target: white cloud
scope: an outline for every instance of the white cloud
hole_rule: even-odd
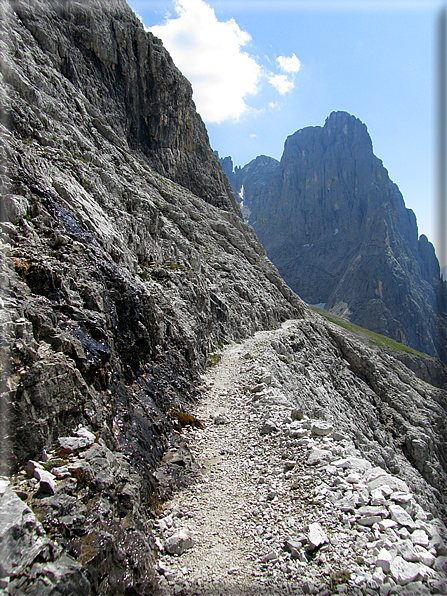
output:
[[[271,75],[269,79],[270,84],[274,86],[281,95],[285,94],[291,91],[294,87],[294,82],[288,79],[286,75]]]
[[[291,57],[279,56],[277,59],[277,61],[284,72],[291,73],[296,73],[301,69],[301,63],[294,53]]]
[[[176,5],[177,18],[170,19],[163,25],[150,28],[153,34],[160,38],[171,55],[176,65],[191,82],[194,90],[194,98],[198,111],[206,122],[221,122],[228,119],[237,119],[249,109],[244,99],[249,95],[257,93],[261,72],[261,68],[256,61],[240,49],[252,39],[247,32],[241,30],[235,21],[219,22],[213,9],[202,0],[177,0]]]

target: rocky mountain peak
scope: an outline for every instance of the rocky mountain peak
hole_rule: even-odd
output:
[[[440,279],[439,265],[432,245],[424,235],[419,239],[416,216],[405,204],[398,186],[391,180],[381,160],[374,155],[371,140],[366,127],[359,119],[345,112],[333,112],[322,127],[316,126],[303,128],[287,138],[280,164],[256,169],[257,175],[253,175],[254,160],[241,170],[240,184],[244,186],[244,203],[250,210],[249,219],[268,254],[288,284],[309,304],[320,304],[364,327],[382,333],[424,352],[446,359],[445,343],[445,288]]]
[[[372,142],[367,130],[367,126],[354,116],[342,111],[337,112],[332,112],[325,122],[324,127],[316,126],[311,126],[301,129],[286,139],[283,158],[288,157],[292,150],[290,146],[294,146],[298,148],[307,148],[313,142],[317,142],[321,144],[325,151],[331,151],[330,148],[336,146],[339,151],[341,147],[348,147],[352,153],[353,157],[360,153],[364,156],[366,152],[372,153]]]

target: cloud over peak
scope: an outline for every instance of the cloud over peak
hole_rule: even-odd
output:
[[[198,111],[207,123],[218,123],[228,120],[236,120],[251,109],[246,102],[248,96],[259,93],[262,80],[267,80],[282,95],[294,89],[294,76],[302,66],[294,53],[291,57],[280,56],[277,61],[282,74],[275,74],[265,71],[254,57],[242,50],[251,40],[250,34],[241,29],[234,19],[224,22],[218,21],[214,9],[203,0],[175,0],[176,17],[168,17],[164,24],[149,28],[151,32],[162,40],[177,66],[193,85],[194,99]]]
[[[165,24],[151,28],[152,33],[163,40],[165,46],[171,54],[177,66],[193,85],[195,103],[204,120],[210,122],[221,122],[228,119],[238,119],[248,108],[245,101],[246,96],[257,92],[257,87],[261,74],[261,68],[253,58],[240,49],[252,39],[248,33],[240,29],[235,21],[219,22],[213,9],[202,0],[177,0],[176,7],[178,18],[168,19]]]

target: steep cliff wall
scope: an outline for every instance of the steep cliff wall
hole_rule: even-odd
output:
[[[305,307],[281,279],[251,229],[242,219],[228,182],[208,143],[206,130],[191,101],[191,89],[158,40],[145,30],[124,2],[61,2],[17,2],[1,4],[1,90],[2,180],[1,227],[2,473],[9,473],[58,445],[58,439],[74,432],[78,425],[89,426],[103,446],[127,457],[132,470],[140,479],[139,497],[147,507],[135,516],[137,527],[143,527],[158,485],[154,472],[164,452],[179,443],[168,415],[173,406],[184,408],[197,393],[194,386],[211,353],[225,342],[241,339],[257,329],[274,327],[289,317],[301,317]],[[122,572],[130,564],[129,586],[136,582],[127,554],[120,563],[113,562]],[[116,531],[103,520],[90,523],[97,533]],[[153,548],[137,531],[133,550]],[[124,501],[122,482],[109,499],[117,506]],[[98,490],[93,478],[87,481],[86,503]],[[89,578],[96,591],[106,572]],[[103,593],[123,593],[124,587],[108,586]],[[93,500],[88,507],[97,512],[105,505]],[[113,545],[109,560],[119,557]],[[117,570],[117,583],[125,580]]]
[[[406,208],[400,190],[390,179],[381,161],[373,154],[372,143],[365,125],[356,118],[344,112],[333,112],[322,127],[309,127],[298,131],[287,139],[281,162],[273,171],[255,160],[242,169],[241,182],[244,186],[245,204],[250,210],[250,221],[269,256],[291,288],[310,304],[325,304],[326,308],[362,326],[386,335],[425,353],[447,360],[445,323],[446,309],[446,285],[441,283],[439,267],[433,247],[423,235],[418,239],[417,219],[412,211]],[[259,174],[255,180],[250,173],[256,168]]]

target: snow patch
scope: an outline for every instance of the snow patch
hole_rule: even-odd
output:
[[[339,232],[339,230],[337,227],[334,232],[334,236],[335,235]]]

